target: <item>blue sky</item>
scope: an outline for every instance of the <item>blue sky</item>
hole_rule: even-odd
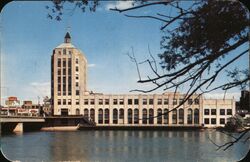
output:
[[[87,88],[96,92],[111,93],[128,93],[130,89],[143,88],[149,88],[151,84],[143,85],[136,83],[138,77],[134,63],[132,63],[126,53],[131,51],[132,46],[136,57],[140,60],[144,60],[149,57],[147,46],[149,45],[152,53],[156,56],[160,51],[160,39],[162,34],[159,29],[162,23],[146,19],[135,19],[126,17],[122,14],[106,10],[107,8],[115,6],[122,7],[130,6],[132,2],[115,2],[109,1],[99,6],[96,13],[83,13],[78,10],[71,16],[65,14],[61,22],[46,18],[48,11],[44,6],[49,5],[51,6],[51,2],[19,2],[10,2],[5,6],[1,14],[1,73],[2,71],[1,84],[2,100],[9,96],[16,96],[22,100],[32,100],[37,102],[37,95],[41,98],[46,95],[50,96],[50,62],[52,50],[62,42],[68,26],[70,26],[70,32],[73,44],[78,48],[82,50],[89,62]],[[134,12],[130,12],[130,14],[141,13],[149,13],[153,10],[147,7],[147,9]],[[249,66],[246,57],[241,60],[241,65]],[[239,96],[238,90],[231,90],[232,95]],[[150,73],[148,68],[142,69],[145,74]],[[154,93],[161,93],[164,91],[160,90]],[[160,11],[163,8],[155,8]],[[220,94],[219,91],[214,93]]]

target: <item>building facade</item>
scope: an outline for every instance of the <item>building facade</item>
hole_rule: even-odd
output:
[[[87,84],[86,80],[87,76],[87,60],[83,53],[72,45],[69,33],[67,33],[64,39],[64,42],[53,50],[51,66],[51,90],[53,115],[60,115],[64,116],[73,115],[83,115],[93,121],[98,125],[107,126],[119,125],[120,126],[136,126],[141,125],[145,126],[150,125],[169,126],[173,125],[180,126],[186,125],[184,126],[204,125],[208,127],[222,126],[226,123],[226,119],[234,114],[235,114],[235,102],[233,99],[227,100],[205,100],[202,96],[194,95],[176,110],[171,110],[184,100],[184,94],[177,93],[149,94],[124,94],[118,95],[95,93],[87,91]]]

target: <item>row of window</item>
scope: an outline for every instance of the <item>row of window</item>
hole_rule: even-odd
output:
[[[66,58],[60,59],[62,58],[58,58],[57,63],[57,67],[61,68],[59,67],[61,67],[61,62],[63,65],[63,67],[66,67]],[[71,58],[68,58],[68,67],[71,67]],[[77,66],[79,61],[78,60],[78,59],[77,57],[75,62]]]
[[[66,68],[63,67],[62,72],[63,72],[62,75],[67,75],[66,74]],[[68,67],[68,75],[71,75],[71,67]],[[61,74],[61,70],[59,67],[58,69],[57,73],[58,71],[58,76],[60,76]],[[75,70],[77,71],[75,72],[79,72],[79,68],[77,65]]]
[[[128,105],[138,105],[139,103],[139,99],[128,99],[127,102]],[[154,103],[154,99],[142,99],[142,104],[145,105],[150,104],[148,105],[153,105]],[[124,105],[124,99],[113,99],[113,105]],[[163,105],[161,104],[168,105],[169,103],[169,99],[158,99],[157,102],[158,105]],[[98,102],[99,105],[104,105],[102,104],[108,105],[110,104],[110,100],[108,99],[99,99]],[[93,105],[95,104],[95,100],[93,99],[84,99],[84,105],[89,105],[87,104]],[[177,105],[177,99],[173,99],[173,105]],[[199,100],[197,99],[193,100],[196,102],[193,102],[197,105],[199,104]],[[179,99],[179,103],[182,103],[183,101],[183,99]],[[192,100],[191,98],[190,100]]]
[[[210,113],[210,109],[204,109],[204,115],[211,115],[209,114],[213,115],[217,115],[217,114],[216,111],[217,113],[216,109],[211,109],[211,111]],[[232,115],[232,109],[225,109],[227,110],[223,109],[220,109],[220,115],[226,115],[226,114],[228,115]]]
[[[163,109],[165,110],[159,109],[157,110],[157,114],[155,114],[153,109],[146,110],[148,109],[143,109],[142,112],[142,124],[154,124],[154,119],[155,115],[157,115],[157,124],[169,124],[169,118],[168,109]],[[98,118],[97,122],[100,124],[104,124],[102,123],[109,124],[110,122],[110,110],[108,109],[99,109],[98,112]],[[127,114],[127,118],[128,124],[139,124],[139,109],[128,109]],[[199,110],[197,109],[193,110],[189,108],[188,112],[186,120],[187,120],[187,124],[199,124]],[[179,108],[178,113],[178,119],[177,116],[177,110],[172,111],[172,123],[170,124],[184,124],[184,110]],[[121,119],[123,123],[124,121],[124,109],[113,109],[113,124],[118,124],[118,119]],[[90,109],[90,115],[88,109],[84,109],[84,116],[91,119],[91,120],[95,121],[95,109]],[[80,110],[76,108],[76,115],[80,115]]]
[[[210,118],[212,119],[208,118],[204,118],[204,124],[209,124],[216,125],[217,124],[216,119],[217,118]],[[220,118],[219,124],[220,123],[221,124],[225,124],[225,118]]]

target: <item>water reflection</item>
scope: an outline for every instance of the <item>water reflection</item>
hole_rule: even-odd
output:
[[[218,144],[222,144],[232,139],[224,134],[213,131],[154,131],[83,131],[79,132],[47,132],[25,133],[23,135],[5,136],[2,139],[2,149],[6,156],[13,160],[30,161],[59,161],[63,160],[74,161],[80,160],[81,161],[193,161],[235,161],[239,159],[247,153],[249,146],[249,142],[245,144],[241,142],[237,144],[226,152],[222,151],[216,151],[216,147],[208,139],[208,137]]]

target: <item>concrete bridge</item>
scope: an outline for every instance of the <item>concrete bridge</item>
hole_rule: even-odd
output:
[[[38,130],[42,127],[45,121],[45,119],[41,117],[35,117],[17,116],[0,116],[1,129],[1,133],[19,132],[27,131]]]

